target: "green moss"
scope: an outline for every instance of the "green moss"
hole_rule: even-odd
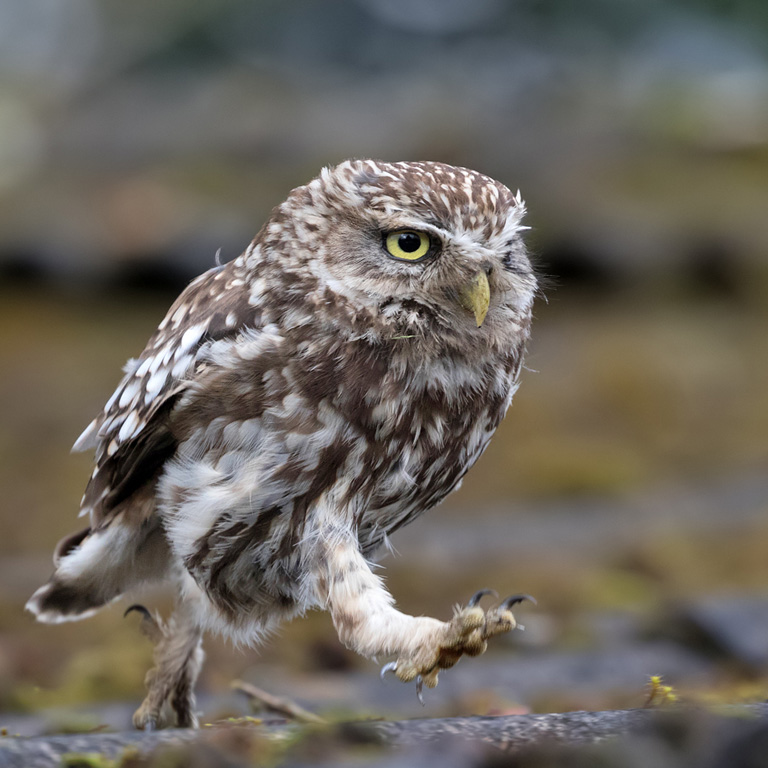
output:
[[[61,764],[63,768],[117,768],[119,764],[117,761],[108,758],[98,753],[65,753],[61,758]]]

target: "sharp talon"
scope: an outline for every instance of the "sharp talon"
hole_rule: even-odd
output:
[[[524,601],[528,601],[537,606],[537,602],[535,598],[526,594],[518,594],[506,598],[499,607],[500,610],[509,610],[513,606]]]
[[[498,594],[495,590],[489,589],[481,589],[473,595],[467,603],[467,607],[471,608],[477,605],[484,596],[489,595],[498,596]]]
[[[150,720],[144,724],[144,728],[142,729],[146,732],[150,732],[156,730],[156,723],[154,720]]]
[[[145,606],[138,604],[134,604],[129,606],[124,613],[124,618],[128,616],[128,614],[135,611],[141,613],[144,619],[152,620],[151,614]]]
[[[422,692],[423,690],[423,680],[421,675],[419,675],[416,680],[416,687],[417,697],[423,708],[425,705]]]
[[[142,617],[140,625],[140,630],[144,636],[157,645],[163,635],[163,626],[153,617],[148,609],[142,605],[138,604],[133,604],[124,612],[124,617],[134,611],[140,613]]]
[[[381,679],[384,679],[386,674],[389,672],[395,672],[397,668],[397,662],[389,662],[382,667],[380,674]]]

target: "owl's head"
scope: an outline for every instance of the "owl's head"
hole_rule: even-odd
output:
[[[263,258],[274,265],[279,260],[284,277],[304,284],[308,272],[316,283],[312,293],[321,305],[347,309],[340,315],[352,316],[356,329],[380,340],[385,338],[456,337],[508,343],[508,335],[526,328],[537,284],[521,238],[524,203],[504,185],[477,172],[433,162],[388,163],[369,160],[351,160],[325,170],[309,184],[295,189],[275,211],[262,233]]]

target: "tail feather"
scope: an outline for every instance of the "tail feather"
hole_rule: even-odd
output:
[[[36,591],[25,606],[27,610],[34,614],[37,620],[44,623],[57,623],[80,620],[90,617],[100,608],[112,599],[116,599],[120,595],[115,595],[111,599],[98,590],[81,583],[75,583],[69,584],[58,579],[55,574],[50,581]]]
[[[57,545],[54,561],[56,569],[50,580],[33,594],[25,607],[42,623],[56,623],[83,619],[94,614],[98,609],[119,598],[125,592],[142,583],[161,580],[167,576],[171,561],[167,543],[157,519],[153,518],[137,526],[126,521],[114,520],[109,526],[95,530],[87,529],[64,539]]]

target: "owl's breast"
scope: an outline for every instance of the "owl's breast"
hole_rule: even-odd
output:
[[[433,365],[386,376],[378,384],[375,396],[367,392],[366,422],[359,425],[366,447],[353,472],[360,477],[354,492],[365,497],[357,522],[363,551],[371,552],[382,543],[384,537],[438,503],[459,486],[462,478],[484,451],[507,409],[516,385],[518,365],[511,359],[504,361],[492,360],[476,366],[457,359],[442,359]]]

